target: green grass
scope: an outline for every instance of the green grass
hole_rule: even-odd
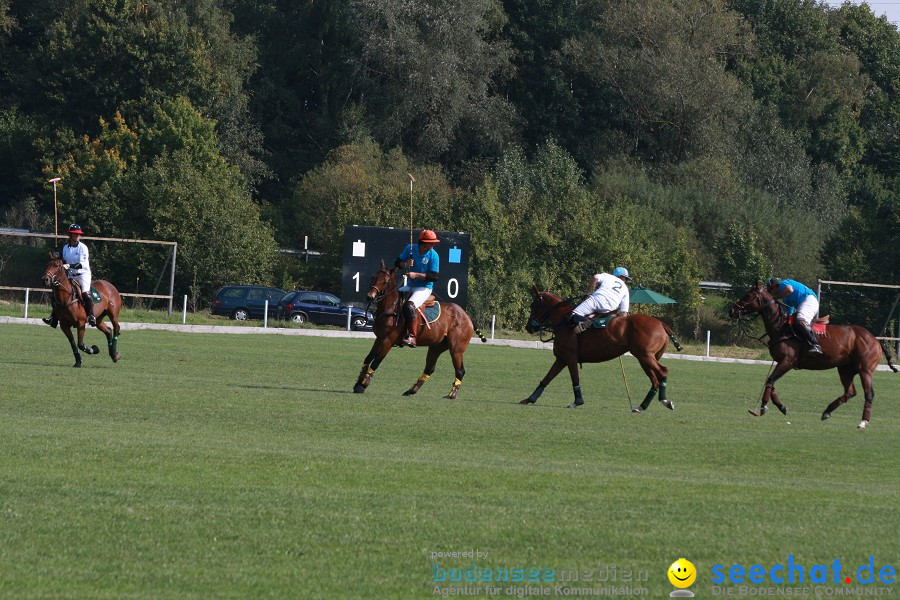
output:
[[[431,560],[431,552],[476,549],[489,554],[478,566],[500,568],[598,569],[605,565],[649,571],[649,593],[660,598],[672,590],[664,573],[682,555],[698,566],[697,594],[709,595],[712,564],[784,564],[791,553],[799,563],[862,565],[873,555],[877,565],[899,565],[900,375],[876,373],[876,403],[869,431],[856,430],[863,404],[858,396],[823,423],[818,415],[841,392],[836,373],[789,372],[778,391],[792,412],[753,419],[745,410],[756,405],[768,367],[668,360],[673,413],[655,403],[644,415],[630,415],[618,360],[581,370],[586,406],[566,411],[572,388],[564,372],[533,407],[518,406],[550,366],[550,352],[472,345],[466,355],[467,373],[457,401],[444,400],[453,378],[448,356],[415,398],[400,396],[421,372],[425,350],[393,350],[363,396],[350,391],[370,342],[365,340],[125,331],[118,344],[124,360],[114,365],[106,355],[88,356],[78,371],[63,335],[44,326],[0,325],[4,353],[0,370],[0,597],[184,598],[239,597],[380,598],[432,597],[432,562],[447,568],[467,568],[472,559]],[[634,359],[624,360],[633,402],[642,399],[648,385]],[[103,347],[101,334],[91,331],[87,341]]]

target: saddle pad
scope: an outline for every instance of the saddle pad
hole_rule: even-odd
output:
[[[93,285],[91,285],[90,292],[92,300],[95,303],[99,303],[103,300],[102,299],[99,293]]]
[[[822,335],[826,333],[827,323],[823,322],[814,322],[812,326],[813,332],[818,335]],[[795,319],[795,315],[791,314],[788,318],[788,325],[793,326]]]
[[[431,323],[435,321],[439,318],[441,313],[441,309],[440,302],[436,301],[434,304],[428,307],[424,308],[424,314],[427,322]]]

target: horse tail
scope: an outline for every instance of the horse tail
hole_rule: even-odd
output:
[[[882,351],[884,355],[887,360],[888,364],[892,371],[896,373],[898,372],[898,368],[894,366],[891,360],[890,352],[888,350],[883,340],[879,340],[880,346],[881,344]]]
[[[683,348],[679,342],[675,337],[674,332],[666,323],[660,321],[665,331],[672,342],[677,351],[682,352]]]

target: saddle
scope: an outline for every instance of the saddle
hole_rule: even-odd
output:
[[[80,285],[76,279],[70,279],[69,281],[73,288],[78,303],[83,305],[82,295],[83,291]],[[92,284],[90,287],[90,292],[91,298],[94,303],[100,303],[102,299],[99,293]]]

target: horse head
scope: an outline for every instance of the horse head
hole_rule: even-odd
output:
[[[530,314],[527,322],[525,328],[529,334],[533,334],[545,329],[551,329],[556,326],[556,323],[547,324],[553,320],[553,314],[555,309],[565,302],[558,296],[548,291],[541,291],[534,283],[531,290],[534,296],[530,310]]]
[[[41,280],[49,287],[54,288],[59,287],[62,283],[66,281],[66,274],[63,266],[63,262],[60,258],[58,253],[50,252],[49,255],[50,259]]]
[[[758,312],[775,301],[764,285],[760,283],[753,287],[751,287],[745,295],[731,307],[729,313],[732,318],[739,319]]]
[[[382,258],[380,269],[373,274],[367,296],[368,301],[379,303],[391,293],[397,290],[395,275],[396,268],[388,269]]]

